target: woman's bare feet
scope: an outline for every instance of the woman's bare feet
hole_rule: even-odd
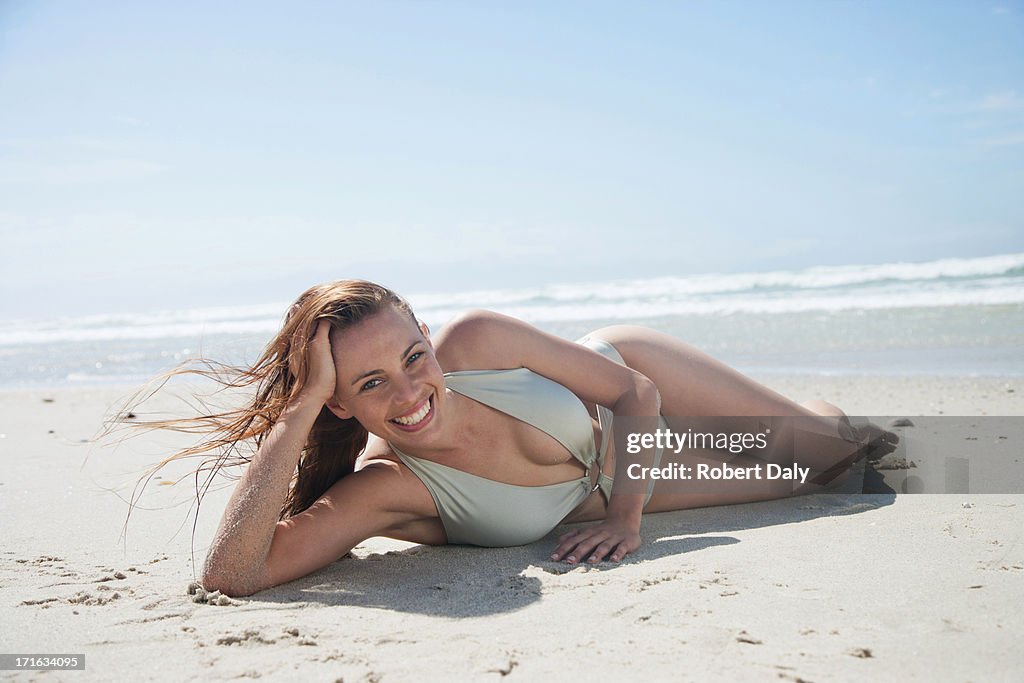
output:
[[[899,442],[898,435],[870,422],[853,428],[857,433],[857,440],[863,444],[859,458],[864,457],[869,461],[876,461],[895,450]]]
[[[855,452],[819,475],[812,481],[817,484],[826,486],[834,482],[847,472],[854,463],[862,459],[874,461],[895,450],[899,441],[898,435],[870,422],[855,426],[851,424],[847,415],[835,405],[822,400],[815,399],[801,403],[802,406],[820,415],[839,418],[840,437],[858,446]]]

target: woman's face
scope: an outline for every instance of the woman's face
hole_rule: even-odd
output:
[[[390,307],[347,329],[332,331],[331,344],[337,376],[335,397],[327,406],[342,419],[354,417],[370,432],[389,441],[406,442],[426,436],[436,429],[435,419],[438,405],[444,402],[444,378],[429,341],[414,321],[403,312]]]

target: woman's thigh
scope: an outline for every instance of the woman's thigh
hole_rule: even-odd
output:
[[[695,422],[686,418],[701,417],[722,418],[711,421],[696,421],[714,431],[736,432],[751,430],[751,417],[796,416],[811,418],[812,422],[822,421],[823,447],[807,439],[811,453],[786,452],[778,454],[784,462],[802,461],[818,468],[825,468],[835,459],[827,453],[829,445],[840,442],[832,434],[834,418],[825,418],[758,383],[679,339],[646,327],[631,325],[614,325],[594,331],[589,336],[607,341],[618,351],[626,365],[649,377],[658,386],[662,399],[662,413],[673,430],[684,431]],[[657,482],[651,499],[645,510],[651,512],[766,500],[821,489],[811,485],[801,486],[785,481],[752,480],[717,486],[684,486],[666,480]],[[727,462],[734,466],[745,464],[752,466],[763,460],[721,451],[689,449],[684,455],[689,467],[702,463],[712,467]],[[675,459],[667,453],[662,463]]]
[[[786,398],[681,340],[649,328],[635,325],[613,325],[596,330],[589,335],[603,340],[613,345],[623,358],[627,366],[643,374],[656,383],[662,398],[662,414],[666,416],[811,416],[816,414]]]

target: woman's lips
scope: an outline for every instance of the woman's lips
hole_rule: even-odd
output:
[[[434,397],[432,393],[423,403],[412,411],[402,416],[392,418],[389,422],[403,431],[412,432],[420,430],[430,422],[434,413]]]

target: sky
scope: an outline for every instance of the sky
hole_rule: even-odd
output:
[[[101,2],[0,0],[0,319],[289,300],[314,282],[345,277],[367,277],[406,291],[432,292],[713,272],[742,272],[1022,252],[1024,243],[1024,2],[370,2]]]

